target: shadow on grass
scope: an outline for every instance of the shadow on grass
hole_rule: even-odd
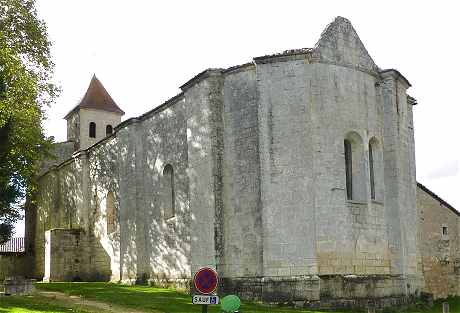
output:
[[[444,302],[448,302],[449,304],[449,309],[450,313],[460,313],[460,297],[448,297],[450,298],[440,300],[436,300],[433,308],[433,312],[443,312],[442,307],[442,303]]]
[[[115,284],[99,283],[53,283],[49,284],[36,284],[40,290],[64,292],[69,295],[77,295],[89,299],[147,311],[153,311],[158,310],[166,312],[192,312],[193,307],[190,297],[184,294],[171,289],[164,289],[139,286],[127,286]]]
[[[0,297],[0,313],[59,313],[63,312],[70,313],[68,312],[79,313],[89,313],[89,312],[73,308],[71,306],[55,303],[50,303],[50,299],[38,296],[7,296],[3,297]]]
[[[62,292],[71,295],[76,295],[103,302],[115,304],[149,312],[155,311],[160,311],[170,313],[186,313],[201,312],[201,306],[192,304],[190,295],[179,292],[173,289],[167,289],[142,286],[129,286],[116,284],[102,283],[37,283],[37,288],[41,290]],[[241,311],[245,313],[258,312],[288,313],[293,312],[301,313],[304,312],[314,312],[310,311],[288,308],[271,307],[254,304],[242,304]],[[209,306],[208,313],[220,313],[220,306]]]
[[[147,312],[161,311],[167,313],[186,313],[201,312],[201,306],[191,304],[191,296],[173,289],[167,289],[142,286],[130,286],[117,284],[103,283],[78,283],[40,283],[36,284],[37,288],[41,290],[62,292],[71,295],[77,295],[84,298],[118,305],[128,307]],[[413,313],[438,313],[442,312],[442,302],[447,301],[450,303],[450,313],[460,313],[460,297],[456,297],[445,300],[437,300],[433,308],[421,306],[414,306],[407,310],[389,309],[384,312]],[[311,313],[315,311],[295,309],[289,307],[267,306],[256,304],[250,304],[246,303],[241,306],[241,311],[245,313],[259,313],[263,312],[274,313]],[[210,306],[208,313],[220,313],[219,306]],[[359,312],[354,310],[349,312]]]

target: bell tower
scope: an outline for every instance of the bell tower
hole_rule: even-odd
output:
[[[67,122],[67,140],[75,142],[75,150],[83,150],[91,146],[105,137],[112,134],[115,127],[121,122],[121,118],[125,112],[121,110],[94,74],[86,92],[79,104],[70,111],[64,118]]]

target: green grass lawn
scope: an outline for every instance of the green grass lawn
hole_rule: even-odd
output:
[[[100,283],[37,283],[37,289],[44,291],[53,291],[62,292],[74,296],[79,296],[83,298],[112,304],[147,312],[182,313],[186,313],[201,312],[201,306],[191,304],[191,296],[171,289],[166,289],[142,286],[129,286],[116,284]],[[35,296],[31,297],[6,297],[0,298],[0,313],[22,313],[26,312],[37,313],[55,313],[67,312],[90,313],[99,313],[99,311],[84,311],[89,308],[76,307],[69,304],[44,298],[40,296]],[[244,302],[241,308],[242,313],[262,312],[285,313],[292,313],[313,312],[311,311],[280,307],[272,307],[251,303]],[[434,308],[414,308],[410,310],[401,312],[410,313],[442,313],[441,301],[437,301]],[[451,313],[460,313],[460,297],[449,299]],[[209,306],[209,313],[220,313],[219,306]]]
[[[12,296],[0,297],[0,313],[64,313],[62,312],[71,313],[94,313],[92,312],[86,311],[74,306],[47,298],[40,296]]]
[[[449,303],[449,305],[450,313],[460,313],[460,297],[452,297],[442,301],[437,301],[435,302],[435,306],[428,312],[442,312],[442,302],[448,301]]]
[[[78,295],[87,298],[103,302],[107,302],[149,312],[182,313],[186,313],[201,312],[201,306],[192,304],[190,295],[170,289],[157,288],[144,286],[129,286],[116,284],[98,283],[38,283],[37,286],[40,290],[53,291],[59,291],[71,295]],[[240,310],[244,313],[260,312],[287,313],[293,312],[300,313],[313,311],[302,310],[289,308],[271,307],[254,304],[243,303]],[[209,306],[208,313],[220,313],[220,305]]]

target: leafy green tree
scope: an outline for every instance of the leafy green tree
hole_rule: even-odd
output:
[[[46,26],[44,22],[38,18],[34,0],[0,0],[0,243],[8,240],[12,233],[14,223],[20,217],[23,200],[27,196],[32,196],[36,188],[34,176],[37,172],[40,160],[48,153],[51,143],[44,135],[42,124],[44,117],[44,108],[54,100],[59,90],[51,81],[51,77],[54,67],[50,54],[51,43],[48,39]]]

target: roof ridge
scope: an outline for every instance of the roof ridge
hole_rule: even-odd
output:
[[[460,212],[456,209],[450,204],[432,191],[425,186],[419,182],[417,182],[417,186],[423,190],[436,200],[437,200],[443,205],[452,211],[452,212],[458,216],[460,216]]]

